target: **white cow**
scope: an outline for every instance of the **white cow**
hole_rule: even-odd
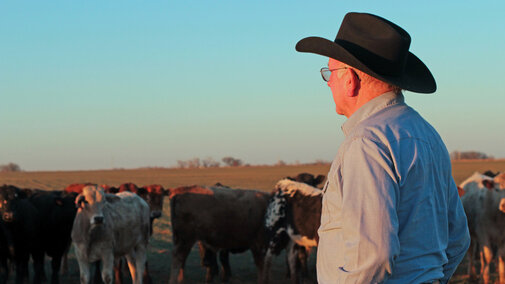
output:
[[[505,284],[505,232],[505,199],[505,191],[498,191],[493,187],[487,187],[482,183],[475,183],[461,198],[468,220],[468,224],[471,237],[471,243],[468,251],[469,257],[468,272],[473,280],[476,278],[476,272],[473,264],[475,253],[479,252],[481,263],[481,275],[485,284],[489,283],[489,265],[494,258],[493,248],[496,248],[496,255],[498,256],[499,264],[498,268],[499,272],[500,283]],[[480,184],[480,187],[476,186]]]
[[[150,230],[149,207],[145,201],[135,194],[130,192],[124,192],[116,194],[105,194],[103,188],[93,185],[83,187],[83,192],[76,197],[76,204],[79,209],[75,218],[72,231],[72,238],[78,263],[79,263],[81,284],[88,284],[90,280],[90,264],[98,260],[102,260],[102,280],[107,284],[113,283],[113,273],[114,259],[123,256],[127,258],[133,284],[142,284],[142,276],[146,261],[146,256]]]

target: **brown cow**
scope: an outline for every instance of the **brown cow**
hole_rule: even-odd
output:
[[[183,282],[183,270],[186,259],[195,242],[200,241],[208,248],[216,250],[225,249],[236,251],[250,249],[258,270],[258,283],[262,282],[262,275],[264,251],[264,233],[263,220],[270,194],[254,190],[244,190],[219,187],[203,187],[194,185],[192,186],[169,189],[170,194],[171,216],[174,248],[172,252],[172,262],[170,283]]]

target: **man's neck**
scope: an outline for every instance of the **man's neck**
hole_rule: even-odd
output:
[[[386,87],[382,88],[366,89],[360,89],[357,98],[356,102],[350,110],[350,112],[344,115],[348,118],[361,107],[371,100],[385,93],[392,91],[392,88],[388,86],[386,89]]]

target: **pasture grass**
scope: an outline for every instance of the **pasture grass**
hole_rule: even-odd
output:
[[[0,184],[11,184],[23,188],[35,188],[49,190],[60,190],[72,183],[80,183],[89,182],[117,186],[126,182],[132,182],[140,186],[152,184],[160,184],[167,188],[196,184],[201,185],[212,185],[218,182],[234,188],[249,189],[255,189],[270,192],[277,181],[281,178],[288,176],[294,176],[302,172],[326,175],[331,165],[266,166],[227,168],[186,169],[145,169],[123,170],[69,171],[39,172],[0,172]],[[165,197],[165,204],[162,217],[154,222],[154,232],[151,242],[148,256],[149,266],[154,283],[167,283],[169,278],[171,261],[172,241],[169,200]],[[256,283],[256,269],[250,252],[229,256],[233,274],[229,284],[248,284]],[[505,171],[505,160],[490,160],[486,161],[459,161],[453,162],[453,175],[457,184],[476,171]],[[185,275],[187,283],[204,283],[205,272],[200,263],[198,247],[194,246],[186,262]],[[286,268],[285,257],[284,253],[274,259],[271,278],[273,283],[291,283],[286,278]],[[62,276],[61,283],[79,283],[79,270],[72,250],[70,256],[68,273]],[[450,283],[468,283],[466,273],[465,260],[459,268]],[[315,264],[315,253],[311,253],[309,260],[311,283],[316,283]],[[46,260],[46,274],[50,276],[50,265]],[[12,275],[10,283],[14,283]],[[216,278],[215,283],[221,282]],[[495,272],[493,278],[497,277]]]

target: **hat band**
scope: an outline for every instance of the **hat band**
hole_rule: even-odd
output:
[[[344,40],[340,39],[336,39],[335,42],[344,48],[372,70],[378,74],[386,75],[391,76],[399,76],[403,74],[405,69],[406,57],[406,53],[404,59],[400,61],[396,61],[390,60],[379,55],[354,43]]]

